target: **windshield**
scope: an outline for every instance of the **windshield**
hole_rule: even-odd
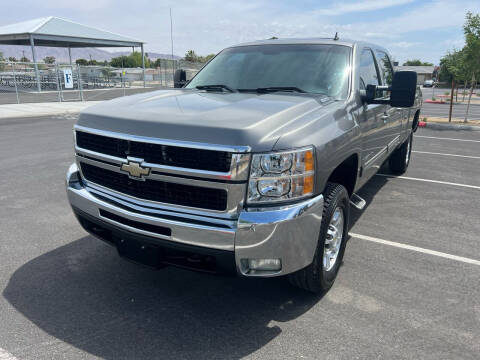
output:
[[[271,44],[273,45],[256,45],[236,47],[223,50],[193,78],[186,88],[194,88],[198,86],[217,85],[223,85],[236,90],[253,90],[263,88],[276,88],[283,87],[300,89],[308,93],[324,94],[339,99],[345,99],[348,94],[348,82],[350,70],[350,47],[335,45],[294,44],[290,45]]]

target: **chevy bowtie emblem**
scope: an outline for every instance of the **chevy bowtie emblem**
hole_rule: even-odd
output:
[[[121,171],[124,171],[128,173],[130,178],[133,178],[139,180],[144,180],[143,176],[147,176],[150,174],[150,170],[152,170],[148,167],[142,167],[141,164],[142,161],[136,162],[138,161],[134,161],[128,160],[128,163],[124,164],[123,163],[121,167]]]

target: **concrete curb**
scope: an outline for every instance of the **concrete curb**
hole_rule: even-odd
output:
[[[480,131],[480,126],[474,126],[458,124],[448,124],[429,122],[419,122],[419,127],[432,129],[437,130],[455,130],[476,131]]]
[[[87,102],[73,102],[51,103],[39,103],[17,104],[0,105],[0,119],[11,118],[15,118],[32,117],[78,113],[84,109],[101,102],[102,101],[91,101]]]

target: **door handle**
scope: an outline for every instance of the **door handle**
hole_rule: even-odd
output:
[[[388,118],[391,116],[387,114],[383,114],[381,117],[384,123],[386,123],[388,119]]]

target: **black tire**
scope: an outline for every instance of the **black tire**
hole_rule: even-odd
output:
[[[324,207],[319,237],[317,247],[312,264],[303,269],[289,275],[288,277],[291,284],[299,288],[318,294],[324,293],[330,289],[334,282],[342,261],[348,236],[349,222],[349,195],[345,187],[339,184],[333,183],[328,183],[324,192]],[[332,218],[337,208],[342,208],[344,218],[343,231],[339,251],[333,267],[327,271],[323,265],[323,258],[326,238],[328,229]]]
[[[395,174],[399,175],[404,173],[407,169],[410,162],[412,146],[413,138],[413,133],[411,133],[405,142],[397,149],[391,155],[389,160],[389,164],[391,171]]]

